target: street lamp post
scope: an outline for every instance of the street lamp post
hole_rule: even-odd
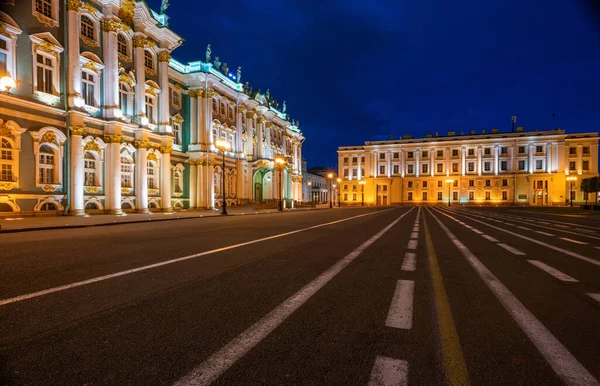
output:
[[[364,206],[364,187],[366,183],[366,181],[362,180],[358,183],[361,185],[361,206]]]
[[[329,208],[332,208],[332,181],[334,176],[333,173],[328,173],[327,177],[329,180]]]
[[[342,180],[341,178],[337,178],[338,186],[337,194],[338,198],[338,207],[341,207],[341,199],[340,201],[341,195],[341,184]]]
[[[222,204],[222,208],[221,215],[227,215],[225,194],[225,153],[229,148],[229,143],[223,140],[219,140],[216,142],[216,146],[222,153]]]
[[[570,176],[565,179],[570,182],[570,194],[569,198],[570,202],[570,206],[573,207],[573,182],[577,180],[577,177],[575,176]]]
[[[455,181],[452,179],[446,179],[445,182],[448,183],[448,205],[450,208],[451,204],[451,189],[452,183]]]
[[[312,183],[312,181],[308,181],[307,183],[308,189],[310,196],[310,202],[314,201],[313,200]]]
[[[283,170],[284,169],[287,162],[284,155],[282,154],[278,154],[274,156],[275,163],[276,163],[280,173],[279,174],[279,193],[280,197],[279,202],[279,206],[278,211],[283,211],[283,192],[282,188]]]

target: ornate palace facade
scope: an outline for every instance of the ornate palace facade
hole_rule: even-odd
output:
[[[301,154],[304,137],[286,113],[285,101],[282,107],[266,92],[255,91],[241,81],[241,67],[231,73],[227,65],[213,57],[209,46],[203,61],[182,64],[170,56],[184,40],[169,27],[165,8],[158,14],[140,0],[21,0],[3,2],[0,14],[0,181],[0,213],[68,212],[75,215],[90,212],[120,213],[127,211],[171,210],[180,208],[212,208],[220,203],[224,181],[226,203],[234,205],[283,197],[288,201],[302,200]],[[285,154],[287,161],[280,192],[273,158],[277,154]],[[216,146],[218,141],[227,143],[224,171],[221,151]]]
[[[598,133],[568,134],[561,130],[525,132],[522,127],[518,127],[516,132],[500,133],[494,128],[491,133],[484,132],[461,135],[451,132],[446,136],[431,136],[416,139],[406,136],[398,140],[366,142],[364,146],[354,146],[340,147],[338,151],[338,171],[343,180],[341,189],[342,203],[360,205],[364,194],[364,202],[368,205],[396,205],[412,203],[471,203],[480,204],[563,205],[571,200],[571,180],[573,180],[572,200],[577,203],[584,202],[584,194],[578,190],[581,179],[598,175]]]

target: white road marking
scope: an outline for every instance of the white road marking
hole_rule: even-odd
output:
[[[588,297],[589,296],[595,300],[599,302],[600,302],[600,293],[587,293]]]
[[[386,326],[401,329],[412,329],[413,311],[414,281],[402,280],[398,280],[396,288],[390,307],[386,321]]]
[[[546,243],[505,229],[491,225],[487,223],[462,214],[460,215],[467,217],[472,221],[480,223],[484,225],[504,232],[512,235],[546,247],[587,262],[595,265],[600,266],[600,261],[590,258],[568,250]],[[437,209],[438,212],[446,216],[450,217],[449,215]]]
[[[547,273],[562,281],[569,282],[577,282],[579,281],[570,276],[538,260],[526,260],[530,263],[541,269]]]
[[[384,212],[378,211],[350,217],[343,219],[321,224],[262,238],[236,244],[199,253],[169,260],[114,273],[93,278],[68,284],[34,292],[6,299],[0,300],[0,306],[25,300],[45,295],[70,289],[127,275],[139,272],[204,256],[241,247],[275,239],[331,225],[374,214]],[[403,215],[404,216],[414,209],[412,208]]]
[[[533,229],[521,226],[518,226],[516,227],[524,230],[531,230]]]
[[[416,254],[412,252],[407,252],[406,251],[404,260],[401,269],[405,271],[415,271],[416,269]]]
[[[541,231],[534,231],[537,233],[548,236],[556,236],[553,234]]]
[[[510,223],[506,222],[503,224],[510,226],[515,226],[515,224]]]
[[[459,241],[456,237],[432,212],[433,217],[478,274],[529,338],[542,354],[559,377],[568,385],[598,385],[597,381],[570,353],[551,333],[510,291],[466,246]]]
[[[408,243],[407,249],[413,249],[411,250],[417,249],[418,244],[418,240],[416,239],[410,239]]]
[[[491,236],[483,234],[482,237],[486,238],[487,239],[492,242],[498,243],[500,241]]]
[[[526,255],[526,254],[520,251],[515,248],[503,243],[498,243],[497,245],[503,248],[516,255]]]
[[[414,226],[416,227],[413,227],[412,231],[414,232],[418,232],[419,231],[419,227],[418,226]]]
[[[568,238],[564,237],[561,237],[560,239],[574,243],[581,244],[589,244],[586,242],[584,242]]]
[[[476,233],[482,235],[485,233],[477,229],[473,228],[471,230]]]
[[[413,239],[418,239],[418,232],[412,232],[410,238]]]
[[[399,360],[386,357],[378,356],[375,361],[370,377],[370,380],[368,386],[404,386],[408,385],[408,368],[409,370],[408,362],[404,360]]]
[[[176,382],[174,386],[193,385],[208,385],[213,382],[223,373],[255,346],[265,338],[317,292],[360,255],[366,249],[380,238],[412,210],[411,208],[379,232],[317,277],[254,324],[213,354],[187,375]]]

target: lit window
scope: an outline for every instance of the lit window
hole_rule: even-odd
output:
[[[133,160],[128,155],[122,154],[120,158],[121,166],[121,187],[126,188],[133,188],[133,167],[134,169]]]
[[[53,80],[55,68],[54,67],[54,60],[47,56],[38,53],[36,55],[37,79],[36,90],[48,94],[53,94],[54,89]]]
[[[54,184],[55,160],[55,155],[53,150],[49,146],[43,145],[39,151],[39,184]]]
[[[0,77],[2,77],[8,75],[8,54],[9,54],[7,41],[0,37]]]
[[[81,19],[81,35],[86,38],[93,40],[95,39],[95,33],[94,29],[95,27],[93,21],[87,16],[82,14]]]
[[[145,50],[144,53],[144,64],[145,68],[149,70],[153,70],[154,68],[154,62],[152,53],[148,50]]]
[[[84,156],[84,186],[96,186],[96,160],[94,156],[90,152],[86,152]]]
[[[181,143],[181,125],[178,123],[173,123],[172,128],[173,126],[173,134],[175,138],[174,141],[175,144],[180,145]]]
[[[9,182],[14,182],[13,167],[14,163],[13,152],[13,148],[10,142],[6,139],[2,138],[0,142],[0,181]]]
[[[153,124],[156,122],[155,113],[155,99],[153,96],[147,95],[145,97],[146,117],[148,118],[149,122]]]
[[[94,99],[95,91],[95,85],[96,77],[91,73],[86,71],[82,71],[82,86],[81,84],[82,96],[86,105],[91,106],[95,106],[95,97]]]
[[[183,191],[182,187],[183,185],[183,179],[182,175],[180,171],[176,171],[174,174],[174,192],[177,193],[182,193]]]
[[[118,44],[118,53],[122,55],[127,57],[128,55],[128,45],[126,37],[122,34],[118,34],[117,40]]]
[[[35,3],[35,11],[49,18],[53,18],[53,9],[52,0],[36,0]]]
[[[156,162],[152,161],[148,161],[147,166],[147,181],[148,189],[158,189],[158,173],[157,166]]]

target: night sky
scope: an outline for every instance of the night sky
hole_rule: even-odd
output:
[[[232,69],[243,66],[242,80],[263,91],[268,88],[281,105],[285,99],[292,119],[300,121],[300,128],[306,137],[302,153],[309,166],[336,166],[338,146],[362,144],[365,140],[381,140],[408,134],[423,136],[427,133],[458,131],[498,127],[502,131],[510,131],[510,117],[516,115],[526,130],[564,128],[570,132],[598,131],[600,119],[600,22],[597,3],[557,0],[466,0],[457,2],[444,0],[318,0],[293,0],[199,1],[169,0],[170,27],[187,40],[172,56],[183,63],[204,59],[206,44],[211,43],[213,58],[217,56]],[[150,0],[149,5],[158,11],[161,0]]]

